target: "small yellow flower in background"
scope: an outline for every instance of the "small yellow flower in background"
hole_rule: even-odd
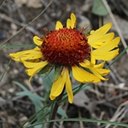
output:
[[[67,19],[66,27],[63,27],[62,23],[59,21],[56,22],[55,30],[51,31],[47,34],[41,37],[35,36],[34,35],[33,40],[36,46],[34,49],[28,50],[23,51],[15,53],[11,53],[10,56],[13,60],[23,63],[23,64],[26,68],[26,73],[31,77],[32,77],[39,72],[44,68],[47,66],[55,68],[55,66],[60,67],[61,71],[60,74],[53,83],[50,94],[50,99],[53,100],[61,94],[64,88],[65,88],[68,96],[68,100],[71,104],[73,101],[73,96],[71,78],[71,73],[75,80],[79,82],[84,83],[90,83],[88,82],[96,83],[101,81],[102,80],[108,80],[104,77],[111,71],[109,70],[104,68],[105,61],[109,61],[111,60],[118,55],[119,51],[118,46],[120,39],[119,37],[114,38],[114,33],[110,32],[108,34],[108,32],[112,26],[112,23],[108,23],[97,30],[94,31],[94,30],[90,32],[90,35],[86,35],[77,29],[76,28],[76,16],[72,13],[71,12],[70,18]]]

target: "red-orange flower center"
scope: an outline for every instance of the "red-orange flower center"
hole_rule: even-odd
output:
[[[50,63],[55,64],[65,65],[66,66],[71,65],[75,65],[81,62],[86,58],[89,56],[90,50],[89,45],[88,45],[86,37],[82,33],[75,29],[62,28],[64,29],[56,30],[52,31],[47,34],[44,39],[44,41],[41,47],[41,50],[45,59]]]

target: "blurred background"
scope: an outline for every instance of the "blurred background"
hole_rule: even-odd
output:
[[[0,128],[18,128],[23,126],[24,122],[27,122],[30,117],[38,110],[40,110],[43,105],[43,101],[45,100],[45,95],[47,91],[47,82],[50,80],[43,81],[41,77],[35,76],[32,81],[32,86],[30,85],[28,77],[24,71],[24,67],[19,63],[10,60],[8,53],[25,49],[29,49],[33,48],[33,44],[32,37],[35,35],[42,35],[49,31],[54,29],[56,21],[60,20],[64,25],[66,20],[69,16],[71,12],[75,13],[77,17],[77,27],[80,29],[84,29],[85,33],[87,33],[92,29],[96,29],[108,22],[112,22],[113,24],[111,31],[114,31],[117,35],[121,36],[120,49],[120,54],[115,60],[111,62],[107,65],[112,71],[109,76],[108,75],[109,80],[95,85],[91,85],[81,91],[75,95],[73,104],[64,103],[61,107],[61,111],[59,117],[63,117],[67,116],[70,118],[91,118],[103,120],[115,121],[124,123],[128,123],[128,53],[126,50],[128,43],[128,7],[127,0],[60,0],[0,0]],[[108,124],[106,126],[100,123],[85,123],[81,122],[62,122],[56,127],[61,128],[122,128],[118,126],[112,126]]]

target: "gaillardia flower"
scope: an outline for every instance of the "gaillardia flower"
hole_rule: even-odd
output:
[[[53,30],[46,34],[41,37],[35,36],[33,38],[34,44],[35,42],[36,47],[30,50],[27,50],[15,53],[11,53],[10,56],[13,60],[23,63],[23,64],[26,68],[26,73],[31,77],[32,77],[36,74],[42,70],[47,67],[54,69],[56,68],[56,67],[60,69],[59,74],[55,79],[51,88],[50,95],[50,99],[53,100],[60,95],[63,91],[65,89],[67,93],[68,96],[68,100],[71,104],[73,101],[73,94],[71,81],[71,77],[72,77],[77,81],[83,83],[90,83],[88,82],[96,83],[101,81],[102,80],[106,80],[105,76],[111,71],[109,70],[104,68],[105,61],[109,61],[113,59],[113,58],[117,56],[119,51],[118,46],[120,39],[119,37],[114,38],[114,33],[110,32],[108,34],[108,32],[112,26],[112,23],[108,23],[97,30],[93,31],[91,31],[89,35],[85,35],[84,33],[77,29],[76,28],[76,17],[72,12],[71,15],[69,19],[67,19],[66,26],[65,28],[60,21],[57,21],[55,28],[55,30]]]

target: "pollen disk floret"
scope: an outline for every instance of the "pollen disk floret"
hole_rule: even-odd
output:
[[[87,44],[87,40],[85,36],[80,32],[78,30],[74,29],[62,28],[64,29],[56,30],[52,31],[48,33],[45,37],[44,41],[41,47],[41,50],[45,59],[49,62],[53,64],[66,65],[74,65],[79,64],[79,63],[84,61],[89,55],[90,51],[89,45]]]

